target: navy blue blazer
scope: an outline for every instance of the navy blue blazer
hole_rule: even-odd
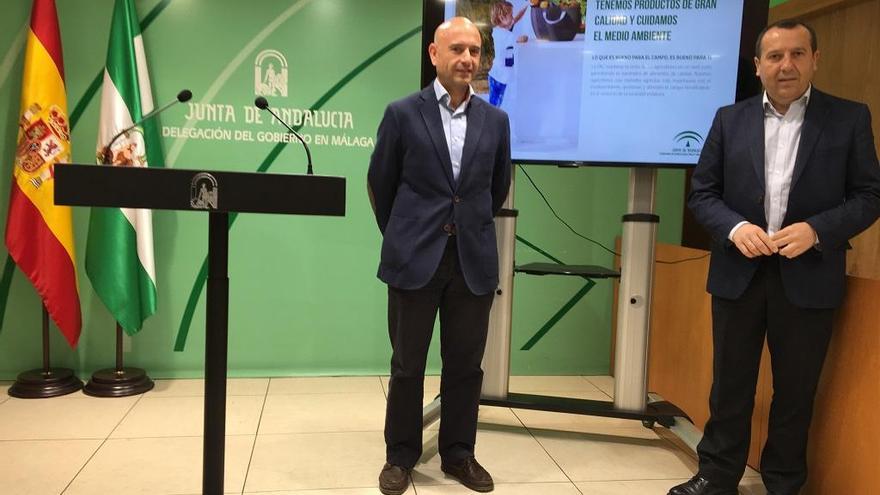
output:
[[[818,91],[813,87],[806,111],[794,168],[787,210],[781,227],[805,221],[818,233],[819,245],[791,260],[780,256],[780,270],[786,296],[795,305],[806,308],[836,308],[842,303],[845,287],[846,251],[849,247],[848,240],[871,225],[880,214],[880,170],[872,133],[870,112],[864,104],[841,99]],[[728,299],[741,297],[763,258],[746,258],[727,237],[731,229],[743,219],[766,230],[767,226],[764,210],[765,179],[764,112],[761,95],[718,110],[693,175],[688,204],[697,219],[711,234],[713,241],[707,288],[711,294]]]
[[[472,97],[467,112],[467,127],[458,181],[453,179],[452,167],[437,100],[432,85],[419,92],[389,104],[380,125],[368,172],[368,182],[373,198],[376,220],[383,237],[378,276],[385,283],[401,289],[421,288],[429,282],[438,266],[448,240],[447,225],[455,225],[460,266],[469,289],[479,295],[495,290],[498,284],[498,260],[494,220],[508,193],[511,175],[509,120],[506,114],[477,97]]]

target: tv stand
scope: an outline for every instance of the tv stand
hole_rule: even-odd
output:
[[[630,173],[627,215],[623,215],[623,232],[621,246],[621,272],[591,265],[569,265],[546,263],[533,263],[514,267],[515,232],[514,187],[513,181],[503,210],[495,220],[499,251],[499,285],[490,316],[489,333],[483,363],[484,374],[481,404],[522,409],[531,409],[637,420],[650,429],[658,424],[669,429],[694,450],[701,435],[684,412],[658,395],[647,392],[647,371],[651,300],[657,223],[660,218],[653,213],[657,172],[656,168],[632,168]],[[534,275],[579,276],[590,280],[600,278],[620,278],[614,370],[615,384],[613,402],[513,393],[509,391],[513,278],[514,271]],[[439,397],[424,408],[423,421],[426,426],[439,418],[441,404]]]

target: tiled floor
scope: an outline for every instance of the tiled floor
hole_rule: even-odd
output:
[[[0,493],[7,495],[195,495],[201,490],[201,471],[203,384],[201,380],[163,380],[151,391],[141,396],[117,399],[95,399],[79,393],[52,399],[26,400],[7,397],[8,383],[0,383]],[[225,489],[227,493],[281,495],[378,495],[377,477],[384,458],[383,427],[387,377],[327,377],[313,378],[231,379],[228,386]],[[670,486],[690,477],[697,466],[692,455],[633,421],[481,406],[476,457],[493,475],[498,495],[664,495]],[[577,377],[511,377],[510,390],[516,392],[607,400],[613,392],[613,378]],[[436,447],[437,424],[425,431],[425,455],[413,474],[413,484],[406,495],[473,494],[440,471]],[[765,493],[756,472],[749,470],[740,488],[742,494],[761,495]],[[427,403],[439,392],[438,377],[427,377],[424,397]]]

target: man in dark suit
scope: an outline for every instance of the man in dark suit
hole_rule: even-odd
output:
[[[718,110],[692,179],[689,207],[714,238],[707,287],[712,296],[714,361],[709,420],[698,448],[700,472],[691,480],[670,490],[669,495],[735,495],[747,458],[757,376],[765,335],[770,350],[774,389],[767,441],[762,452],[761,474],[769,494],[797,495],[807,477],[806,448],[815,392],[830,339],[834,311],[842,302],[845,285],[845,256],[848,240],[871,225],[880,213],[880,170],[872,136],[870,112],[865,105],[827,95],[810,85],[819,57],[815,32],[800,21],[781,21],[766,28],[757,40],[755,64],[765,92],[761,95]]]
[[[440,314],[442,367],[439,448],[442,470],[473,490],[492,491],[493,479],[475,460],[474,449],[479,398],[483,374],[481,364],[487,336],[489,312],[498,282],[498,263],[494,218],[508,194],[511,174],[509,126],[507,115],[474,95],[470,83],[480,63],[481,39],[478,29],[466,18],[454,18],[438,27],[428,51],[438,74],[432,86],[389,105],[381,122],[368,173],[368,187],[376,219],[383,238],[378,277],[388,285],[388,323],[392,349],[391,374],[385,423],[386,461],[378,480],[383,494],[401,494],[407,489],[410,471],[421,456],[423,383],[428,349],[438,309]]]

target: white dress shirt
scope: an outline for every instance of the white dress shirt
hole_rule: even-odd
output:
[[[801,136],[805,113],[811,92],[811,85],[800,98],[791,103],[786,113],[782,114],[772,105],[765,90],[763,98],[764,116],[765,162],[764,167],[765,183],[764,208],[768,235],[772,235],[781,229],[786,214],[793,173]],[[732,239],[739,227],[749,222],[743,221],[732,228],[728,238]]]

